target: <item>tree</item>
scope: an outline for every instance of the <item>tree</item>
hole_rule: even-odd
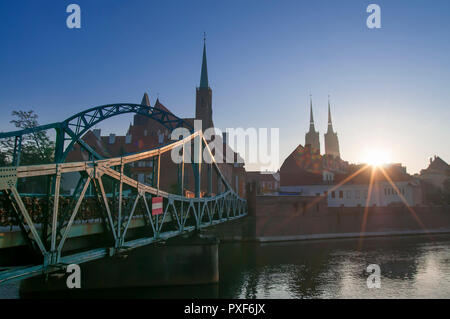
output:
[[[29,165],[49,163],[54,162],[54,156],[55,146],[48,136],[46,131],[41,131],[28,134],[22,136],[21,150],[20,155],[20,165]],[[48,184],[48,176],[38,176],[35,177],[20,179],[17,186],[20,193],[46,193]],[[38,119],[38,115],[31,111],[13,111],[11,116],[15,117],[10,121],[17,129],[22,130],[32,128],[39,126]],[[0,166],[11,165],[14,154],[14,150],[15,138],[9,138],[0,140]]]
[[[20,158],[20,164],[23,165],[49,163],[54,161],[54,155],[55,147],[54,142],[51,141],[46,131],[41,131],[28,134],[22,136],[22,144]],[[17,128],[21,130],[32,128],[39,126],[38,120],[38,115],[34,113],[31,109],[30,111],[13,111],[12,116],[16,118],[10,121]],[[11,163],[14,153],[14,138],[0,140],[0,163],[3,159],[6,165],[7,162]]]

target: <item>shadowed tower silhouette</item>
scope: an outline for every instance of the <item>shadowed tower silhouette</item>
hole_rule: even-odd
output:
[[[333,131],[333,127],[332,122],[330,104],[330,96],[328,96],[328,127],[327,131],[324,136],[325,142],[325,154],[334,156],[335,157],[340,157],[339,143],[337,133]]]
[[[312,149],[320,153],[320,149],[319,132],[315,130],[314,120],[313,116],[312,97],[312,95],[310,95],[310,125],[309,132],[306,133],[305,138],[305,146],[310,145]]]
[[[212,116],[212,91],[209,86],[208,79],[207,65],[206,50],[206,37],[204,36],[203,58],[201,71],[200,84],[196,91],[196,119],[202,120],[202,126],[203,130],[209,128],[214,127]]]

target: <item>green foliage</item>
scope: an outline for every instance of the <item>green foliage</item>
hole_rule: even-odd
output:
[[[37,164],[50,163],[54,161],[54,155],[55,147],[54,142],[51,141],[46,131],[41,131],[23,135],[22,146],[20,157],[20,164],[23,165]],[[14,119],[10,121],[18,130],[33,128],[39,126],[38,120],[38,115],[34,113],[31,109],[30,111],[13,111],[12,115]],[[10,164],[12,161],[14,150],[14,138],[4,139],[0,141],[0,164],[5,165]]]

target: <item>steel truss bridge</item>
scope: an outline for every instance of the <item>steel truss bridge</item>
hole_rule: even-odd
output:
[[[10,215],[19,229],[23,240],[36,258],[32,265],[13,267],[0,267],[0,284],[63,270],[71,263],[78,264],[118,254],[128,250],[171,238],[181,234],[245,216],[247,212],[247,204],[233,189],[221,171],[201,131],[194,132],[190,124],[170,113],[156,108],[135,104],[115,104],[95,107],[79,113],[62,122],[6,133],[0,133],[0,139],[11,138],[15,143],[12,166],[0,168],[0,190],[5,212]],[[82,140],[82,136],[93,126],[107,118],[125,113],[135,113],[145,115],[172,130],[179,127],[187,128],[191,134],[170,144],[135,154],[105,159]],[[65,250],[68,238],[73,237],[72,232],[87,200],[89,191],[93,193],[91,197],[103,226],[102,231],[108,240],[106,245],[74,252]],[[55,163],[49,164],[20,166],[21,145],[23,136],[50,129],[56,129]],[[45,204],[38,217],[33,216],[25,194],[21,194],[18,189],[18,180],[44,176],[48,182],[48,191],[44,199]],[[160,190],[160,177],[166,173],[161,171],[161,156],[174,151],[179,152],[182,161],[176,165],[178,190],[176,194]],[[148,159],[154,162],[151,185],[141,183],[124,173],[125,166]],[[68,173],[79,174],[78,185],[62,206],[61,179]],[[91,160],[83,162],[63,162],[74,145],[78,144],[91,156]],[[185,179],[185,169],[188,165],[192,167],[195,187],[195,197],[184,197]],[[151,201],[154,196],[163,197],[163,214],[152,215]],[[137,217],[142,221],[144,231],[133,237],[127,236]],[[206,180],[207,191],[205,196],[201,196],[202,180]],[[209,157],[208,163],[203,161],[204,153]],[[206,175],[202,178],[202,167],[206,167]],[[107,192],[105,180],[112,186]]]

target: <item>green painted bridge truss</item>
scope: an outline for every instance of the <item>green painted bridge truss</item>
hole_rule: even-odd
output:
[[[247,212],[247,204],[233,189],[221,171],[201,131],[193,132],[189,124],[169,113],[145,106],[132,104],[116,104],[93,108],[78,114],[62,122],[27,130],[0,134],[0,138],[16,138],[16,151],[13,166],[0,168],[0,190],[9,213],[13,215],[25,241],[36,257],[36,262],[28,266],[0,268],[0,284],[60,270],[72,263],[79,264],[120,253],[124,251],[167,239],[181,234],[245,216]],[[175,142],[155,149],[115,158],[103,159],[81,139],[88,129],[100,121],[115,115],[132,112],[146,115],[172,130],[178,127],[185,127],[191,131],[191,135]],[[70,253],[64,249],[78,215],[89,194],[95,199],[103,226],[107,244],[99,248],[86,249],[80,252]],[[56,155],[56,163],[40,165],[20,166],[20,141],[23,135],[52,128],[57,129]],[[46,199],[46,217],[39,222],[33,218],[24,202],[24,195],[19,193],[17,186],[18,180],[31,178],[46,175],[51,181],[51,190]],[[181,163],[174,164],[177,171],[177,190],[170,193],[160,189],[160,176],[165,173],[161,168],[161,159],[164,154],[169,155],[173,150],[181,155]],[[145,160],[154,161],[151,185],[139,182],[124,172],[126,166],[136,164]],[[61,205],[61,181],[64,175],[77,173],[80,177],[78,183],[70,198],[68,205]],[[62,163],[75,142],[79,144],[95,158],[84,162]],[[185,168],[188,164],[193,170],[195,191],[191,197],[185,196]],[[133,237],[128,236],[133,220],[139,212],[145,223],[144,231]],[[152,215],[152,201],[154,197],[163,197],[163,213],[159,215]],[[201,189],[202,180],[206,181],[207,191],[202,194]],[[203,161],[205,154],[209,156],[208,164]],[[202,167],[206,168],[206,174],[202,177]],[[186,152],[187,146],[195,151]]]
[[[145,105],[124,103],[122,104],[110,104],[91,108],[77,114],[61,122],[54,123],[12,132],[0,133],[0,139],[10,138],[14,138],[14,149],[13,166],[20,165],[20,156],[23,137],[25,135],[53,129],[56,131],[55,162],[60,163],[64,162],[68,154],[72,149],[76,142],[95,159],[103,158],[90,146],[82,140],[83,135],[91,128],[103,121],[112,117],[124,114],[131,113],[140,114],[156,121],[171,131],[176,128],[180,127],[184,127],[193,132],[192,126],[187,122],[171,113],[158,108],[150,107]]]

